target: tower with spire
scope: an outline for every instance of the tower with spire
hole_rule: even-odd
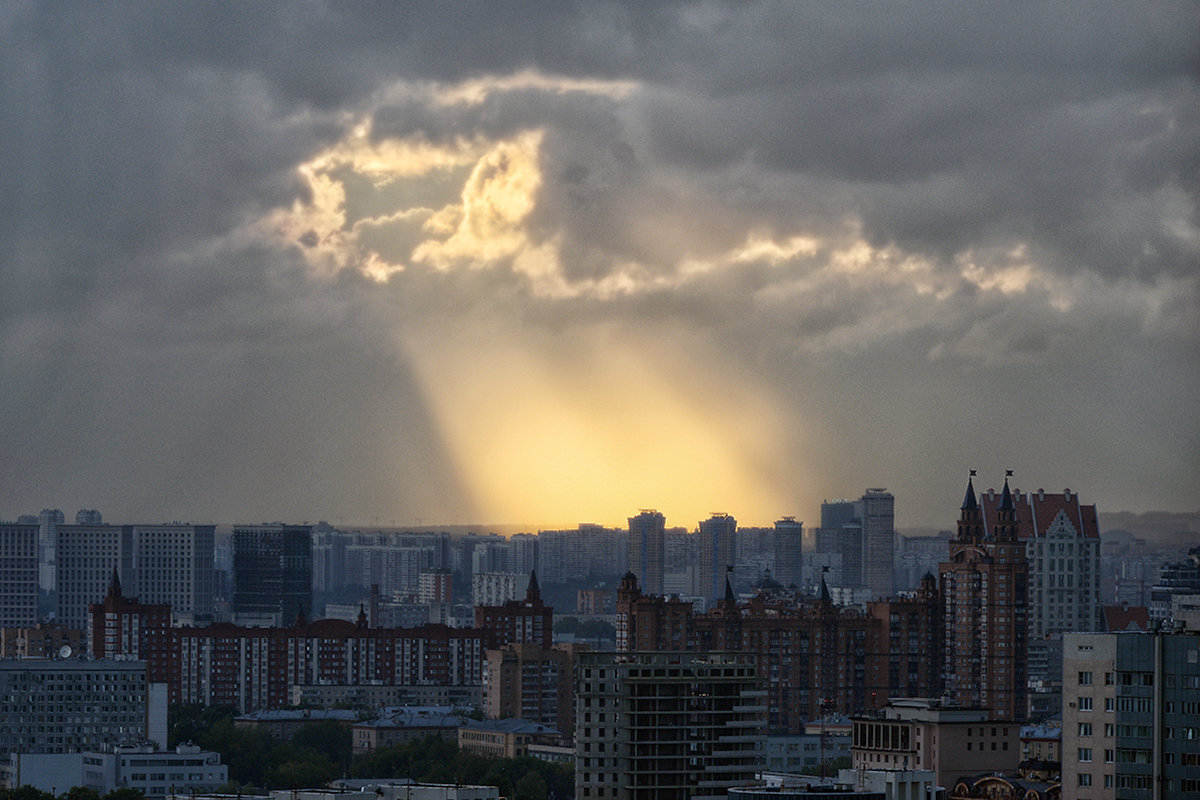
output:
[[[949,546],[949,560],[940,565],[945,624],[944,667],[947,694],[963,706],[987,708],[994,720],[1021,721],[1027,716],[1027,663],[1028,565],[1017,532],[1016,511],[1008,481],[1011,471],[1007,471],[994,526],[987,526],[972,482],[977,472],[971,469],[955,536]]]

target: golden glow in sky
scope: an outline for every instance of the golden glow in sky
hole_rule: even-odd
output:
[[[704,337],[639,319],[640,330],[624,336],[620,323],[574,321],[557,332],[527,325],[496,302],[483,302],[444,325],[398,320],[395,342],[413,368],[442,440],[485,521],[567,526],[583,520],[617,525],[640,508],[655,507],[667,514],[670,523],[691,526],[714,510],[727,510],[746,524],[766,524],[782,515],[803,513],[790,499],[818,492],[813,467],[795,456],[803,410],[783,403],[751,369],[741,369]],[[679,256],[673,270],[649,270],[634,262],[614,267],[601,277],[567,276],[556,235],[533,240],[528,227],[545,181],[540,160],[545,133],[538,129],[520,130],[503,139],[453,138],[437,143],[372,136],[369,122],[362,122],[343,140],[301,167],[312,199],[266,221],[275,234],[299,244],[317,276],[353,269],[384,285],[397,273],[416,268],[442,274],[503,269],[523,278],[530,295],[548,300],[582,298],[603,302],[618,296],[678,288],[722,270],[750,263],[774,268],[801,258],[813,264],[793,279],[776,280],[752,299],[768,314],[834,292],[851,278],[943,298],[954,284],[925,259],[867,243],[852,224],[835,241],[800,232],[785,236],[749,229],[741,243],[726,250]],[[905,310],[882,305],[856,322],[806,336],[805,347],[849,352],[893,336],[896,330],[931,323]],[[633,90],[627,85],[563,83],[531,73],[446,87],[404,87],[444,104],[478,104],[491,91],[532,86],[545,91],[588,91],[620,96]],[[1023,293],[1038,277],[1020,249],[962,262],[960,276],[984,291]]]

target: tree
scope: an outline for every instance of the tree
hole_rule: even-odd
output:
[[[114,789],[103,796],[102,800],[144,800],[144,794],[141,790],[128,787]]]
[[[29,785],[25,785],[14,789],[0,789],[0,800],[54,800],[54,796],[49,793]]]
[[[530,770],[516,782],[514,788],[516,800],[547,800],[548,794],[548,785],[544,778],[535,770]]]
[[[349,765],[352,752],[352,739],[350,726],[332,719],[306,723],[298,729],[291,739],[291,745],[300,748],[310,748],[319,752],[332,764],[344,771]]]
[[[64,795],[67,800],[101,800],[101,794],[96,789],[89,787],[83,787],[77,786],[72,788]]]

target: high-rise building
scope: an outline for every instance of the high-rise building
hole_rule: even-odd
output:
[[[774,579],[784,586],[803,586],[803,523],[789,516],[775,522],[772,540],[774,569],[773,574]]]
[[[765,710],[753,655],[727,652],[615,653],[581,652],[576,671],[576,797],[645,800],[725,800],[731,787],[751,783],[762,764],[765,741]]]
[[[1100,572],[1100,539],[1096,506],[1081,504],[1078,494],[1068,489],[1061,493],[1049,493],[1039,489],[1032,492],[1012,491],[1012,498],[1016,513],[1018,537],[1023,544],[1029,567],[1029,633],[1031,641],[1067,632],[1101,631]],[[986,534],[995,524],[1000,497],[993,489],[979,494]]]
[[[653,510],[642,510],[639,514],[628,519],[628,552],[629,570],[637,577],[640,584],[648,594],[664,594],[663,579],[665,568],[665,516],[660,512]]]
[[[214,605],[214,525],[169,524],[131,525],[133,553],[134,593],[144,604],[170,604],[173,620],[178,624],[202,624],[212,620]]]
[[[56,526],[65,522],[65,514],[59,509],[47,509],[42,510],[38,515],[39,531],[39,584],[41,589],[53,592],[56,588],[56,575],[55,571],[56,557]]]
[[[172,611],[168,604],[145,604],[134,598],[124,596],[119,577],[114,569],[107,593],[102,602],[92,604],[89,609],[90,621],[87,631],[87,650],[96,659],[131,659],[146,662],[149,682],[168,684],[172,678],[174,650],[170,635]]]
[[[988,530],[970,477],[958,521],[957,536],[949,544],[949,560],[940,565],[945,625],[945,669],[947,694],[964,706],[989,708],[992,720],[1021,721],[1027,716],[1028,569],[1023,546],[1017,534],[1016,510],[1007,479],[995,514],[994,525]]]
[[[39,558],[39,526],[35,524],[20,524],[0,522],[0,628],[33,627],[38,621]]]
[[[617,592],[616,648],[618,652],[689,651],[736,651],[755,657],[767,707],[769,732],[802,733],[806,722],[828,712],[858,713],[880,707],[890,698],[941,696],[942,621],[936,579],[928,574],[916,597],[868,601],[866,614],[856,607],[835,607],[827,590],[816,600],[800,597],[781,588],[763,589],[743,604],[732,597],[732,591],[707,613],[696,614],[688,601],[640,593],[633,575],[627,573]]]
[[[737,532],[737,520],[730,515],[718,512],[713,514],[710,518],[699,523],[699,540],[698,587],[701,597],[711,605],[724,596],[727,571],[731,570],[735,563],[735,539]]]
[[[508,645],[500,649],[487,651],[482,673],[484,711],[489,719],[516,718],[549,726],[569,737],[574,728],[573,659],[570,651],[558,649],[546,649],[533,643]]]
[[[67,627],[84,631],[88,624],[88,612],[90,605],[103,600],[115,567],[123,585],[130,586],[136,585],[133,567],[132,529],[127,525],[90,524],[56,525],[56,549],[57,621]]]
[[[536,572],[530,574],[524,600],[511,600],[495,606],[475,605],[475,627],[484,631],[488,649],[498,649],[510,644],[535,643],[546,649],[551,649],[553,640],[553,607],[545,605],[541,598]]]
[[[475,572],[472,576],[472,604],[478,606],[500,606],[509,601],[518,600],[528,585],[530,573],[500,572]]]
[[[887,598],[893,593],[894,575],[894,496],[882,488],[868,488],[860,501],[862,514],[861,519],[862,545],[861,580],[872,598]]]
[[[1067,633],[1063,635],[1063,715],[1061,748],[1063,796],[1087,800],[1145,800],[1200,797],[1200,689],[1200,631],[1155,632]]]
[[[419,576],[418,602],[428,604],[434,603],[449,604],[453,599],[453,573],[448,569],[434,569],[422,571]]]
[[[310,615],[312,603],[312,548],[310,526],[275,524],[236,526],[233,532],[234,562],[234,588],[233,611],[238,619],[248,621],[265,621],[277,625]]]

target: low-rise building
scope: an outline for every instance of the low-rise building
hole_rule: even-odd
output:
[[[971,709],[945,705],[939,700],[920,698],[892,700],[881,712],[853,718],[852,766],[856,769],[893,770],[933,770],[940,786],[950,786],[960,779],[977,775],[981,772],[1015,770],[1020,760],[1019,723],[991,720],[988,709]]]
[[[558,730],[546,725],[519,719],[469,721],[458,729],[458,743],[461,750],[490,758],[515,758],[528,755],[528,747],[532,744],[544,744],[557,745],[563,743],[563,735]]]
[[[76,786],[94,789],[102,795],[119,788],[129,788],[142,792],[148,800],[158,800],[172,794],[186,795],[215,790],[228,782],[228,767],[220,763],[220,755],[189,744],[184,744],[171,751],[161,751],[147,745],[103,750],[62,753],[11,753],[6,766],[0,769],[0,780],[8,789],[26,785],[57,794]]]
[[[132,746],[152,741],[165,748],[167,740],[167,694],[165,685],[148,682],[146,661],[132,661],[62,659],[57,660],[0,660],[0,753],[65,753],[94,750],[107,746]]]
[[[31,627],[12,627],[0,628],[0,659],[45,658],[54,658],[64,654],[68,657],[83,654],[86,643],[85,631],[66,628],[51,624],[38,624]]]
[[[384,709],[376,719],[360,721],[351,725],[353,753],[358,754],[390,747],[431,736],[457,741],[459,727],[466,723],[468,718],[456,712],[454,708],[446,706],[426,706],[422,707],[404,707]]]
[[[353,710],[337,709],[286,709],[260,710],[241,715],[235,718],[234,723],[236,727],[248,728],[266,732],[274,741],[289,741],[296,733],[309,724],[324,722],[334,722],[350,728],[359,718],[359,713]]]

